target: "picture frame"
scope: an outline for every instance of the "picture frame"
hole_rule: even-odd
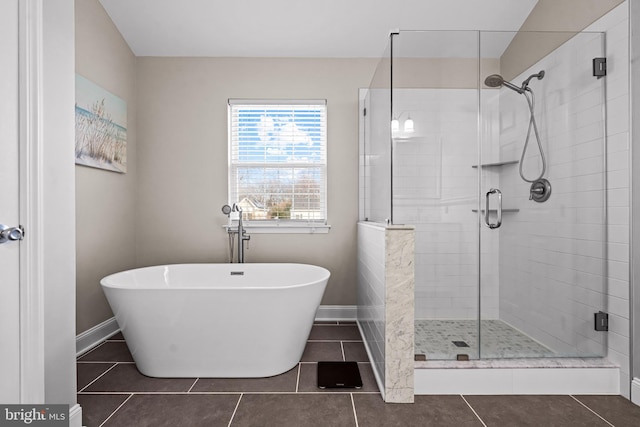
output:
[[[127,109],[126,102],[83,76],[76,74],[75,133],[75,164],[121,173],[126,173],[127,167]]]

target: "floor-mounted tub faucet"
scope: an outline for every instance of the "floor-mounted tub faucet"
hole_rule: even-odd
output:
[[[224,205],[222,209],[223,213],[229,216],[231,212],[238,212],[239,216],[238,226],[236,231],[233,231],[229,225],[228,230],[230,238],[230,262],[233,262],[233,242],[232,235],[237,233],[238,237],[238,252],[237,263],[244,263],[244,242],[250,240],[250,236],[246,235],[246,231],[243,225],[243,219],[242,210],[235,202],[231,207],[228,205]]]
[[[250,236],[246,235],[246,231],[243,226],[243,217],[242,210],[235,202],[232,207],[232,212],[238,212],[239,216],[238,229],[237,227],[238,243],[238,263],[244,263],[244,242],[250,240]]]

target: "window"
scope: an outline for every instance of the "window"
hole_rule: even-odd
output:
[[[238,203],[249,225],[287,224],[316,226],[326,224],[327,215],[326,192],[326,101],[294,101],[236,100],[230,99],[229,107],[229,203]]]

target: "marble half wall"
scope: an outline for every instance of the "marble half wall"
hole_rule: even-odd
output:
[[[363,222],[358,224],[358,320],[378,382],[383,392],[385,401],[389,403],[413,403],[414,399],[414,229],[410,226],[388,226]]]

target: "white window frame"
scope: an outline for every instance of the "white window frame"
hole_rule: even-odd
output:
[[[301,168],[312,166],[321,169],[321,204],[324,218],[316,219],[247,219],[247,215],[244,216],[244,227],[254,233],[327,233],[331,227],[328,225],[327,186],[327,117],[326,100],[297,100],[233,99],[228,99],[228,201],[230,205],[241,202],[238,200],[232,200],[240,196],[235,196],[238,192],[236,175],[238,167],[247,166],[264,167]],[[296,163],[270,162],[244,162],[239,159],[237,148],[239,144],[236,122],[234,124],[234,109],[253,106],[268,108],[271,104],[275,108],[279,106],[324,106],[323,126],[322,157],[323,161],[310,163],[305,162],[301,164]],[[237,214],[232,213],[229,222],[225,227],[235,227],[237,223]]]

